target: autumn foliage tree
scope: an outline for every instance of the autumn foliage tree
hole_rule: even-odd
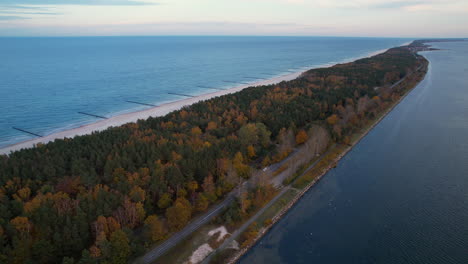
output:
[[[195,209],[197,212],[201,212],[205,211],[208,207],[209,205],[209,201],[207,197],[203,194],[199,194],[196,199],[195,205]]]
[[[244,158],[241,152],[237,152],[233,160],[233,165],[236,170],[237,174],[241,177],[245,179],[249,178],[250,176],[250,167],[244,163]]]
[[[167,231],[162,221],[155,215],[149,215],[144,222],[145,226],[146,233],[151,240],[151,241],[155,242],[159,241],[163,239],[167,233]]]
[[[338,116],[335,114],[333,114],[327,118],[327,123],[332,126],[336,124],[338,120]]]
[[[131,243],[130,242],[125,232],[121,230],[116,230],[118,231],[113,232],[110,238],[110,245],[112,254],[110,258],[110,262],[114,264],[127,264],[130,256],[131,250],[129,243]]]
[[[174,203],[174,205],[166,210],[166,215],[168,222],[169,227],[171,231],[177,231],[183,228],[189,221],[191,217],[192,212],[192,208],[189,202],[189,201],[182,197],[179,197]]]
[[[307,141],[308,137],[307,133],[306,131],[301,129],[301,131],[300,129],[296,136],[296,144],[300,145],[301,144],[305,143]]]

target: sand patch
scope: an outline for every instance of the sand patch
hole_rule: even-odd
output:
[[[219,233],[218,236],[217,240],[218,242],[222,240],[225,236],[229,234],[227,230],[224,226],[220,226],[222,227],[219,227],[209,231],[207,235],[211,237]]]
[[[206,243],[197,248],[190,257],[188,262],[185,263],[187,264],[195,264],[199,263],[205,259],[213,250],[209,244]]]
[[[240,249],[239,247],[239,243],[235,240],[234,240],[225,248],[230,249],[238,250]]]

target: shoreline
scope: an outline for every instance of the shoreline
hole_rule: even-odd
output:
[[[390,113],[426,78],[430,66],[430,62],[426,57],[427,62],[426,71],[422,79],[412,87],[407,90],[404,95],[400,98],[381,114],[381,116],[374,120],[369,127],[362,131],[356,140],[348,146],[334,159],[330,161],[328,166],[321,171],[313,180],[297,193],[297,195],[276,214],[269,225],[261,229],[256,237],[252,241],[251,243],[237,252],[226,261],[227,264],[235,264],[268,233],[268,231],[282,219],[288,211],[298,203],[307,192],[327,174],[330,170],[334,168],[339,161],[343,158],[366,136]]]
[[[281,74],[265,80],[256,81],[249,84],[242,85],[214,92],[202,94],[193,97],[166,103],[153,107],[141,110],[128,112],[129,113],[118,114],[107,119],[97,121],[74,128],[52,133],[48,135],[19,142],[0,148],[0,155],[8,155],[18,150],[33,148],[39,144],[46,144],[57,139],[74,138],[72,137],[87,135],[96,132],[102,131],[108,128],[120,126],[129,123],[134,123],[141,119],[147,119],[150,117],[158,117],[163,116],[171,112],[196,103],[216,97],[237,92],[246,88],[265,85],[270,85],[299,78],[305,72],[313,69],[330,67],[337,64],[348,63],[360,59],[371,57],[386,52],[389,48],[370,52],[360,57],[347,58],[340,62],[332,62],[318,65],[312,68],[306,67],[296,72]],[[401,45],[403,47],[406,43]]]
[[[56,139],[72,138],[76,136],[80,136],[102,131],[108,128],[120,126],[128,123],[132,123],[142,119],[146,119],[150,117],[156,117],[163,116],[171,112],[196,103],[216,97],[237,92],[249,87],[274,84],[295,79],[301,75],[304,71],[300,71],[282,75],[265,80],[254,82],[250,84],[242,85],[227,89],[203,94],[188,98],[162,104],[158,106],[152,107],[145,109],[116,115],[107,119],[101,120],[84,125],[78,127],[57,132],[41,137],[20,142],[1,148],[0,149],[0,154],[6,154],[23,149],[32,148],[39,144],[45,144]]]

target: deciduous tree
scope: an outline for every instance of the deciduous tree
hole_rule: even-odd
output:
[[[163,221],[160,221],[156,215],[151,215],[146,218],[145,223],[144,221],[145,225],[146,232],[152,241],[155,242],[162,240],[165,236],[167,232],[162,222]]]
[[[127,264],[131,251],[129,243],[130,242],[125,232],[121,230],[116,230],[118,231],[113,232],[110,238],[110,244],[112,253],[110,259],[112,264]]]
[[[308,137],[307,132],[301,129],[301,131],[300,129],[296,136],[296,144],[300,145],[301,144],[305,143],[307,141]]]
[[[185,198],[181,197],[180,197],[175,201],[174,205],[166,210],[166,215],[168,222],[169,227],[172,231],[176,231],[181,229],[182,228],[187,224],[190,219],[192,211],[192,209],[190,203]]]

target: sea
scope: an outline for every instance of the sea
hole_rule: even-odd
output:
[[[424,80],[390,113],[339,162],[337,167],[328,172],[238,263],[244,264],[257,263],[309,263],[332,264],[338,263],[357,264],[395,263],[428,264],[468,263],[468,63],[468,41],[459,42],[433,43],[438,51],[421,52],[430,62],[429,70]]]
[[[257,81],[321,66],[354,60],[378,51],[408,43],[411,39],[378,38],[304,37],[190,36],[159,36],[154,37],[46,37],[0,38],[0,148],[37,137],[42,136],[92,123],[104,118],[135,111],[186,98],[180,94],[194,96]]]

